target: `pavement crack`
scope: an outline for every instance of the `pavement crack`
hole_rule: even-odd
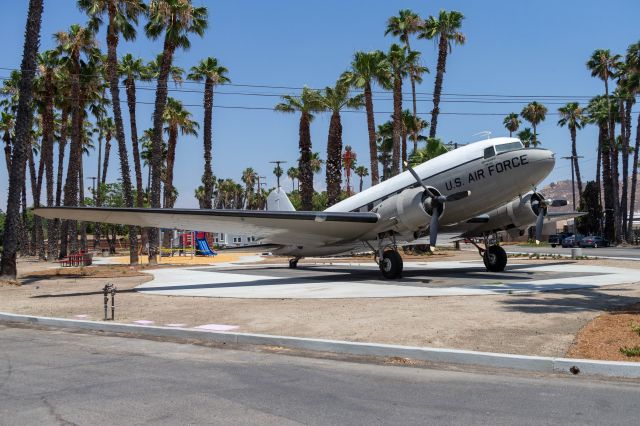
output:
[[[53,405],[47,400],[45,396],[41,396],[42,401],[48,409],[49,414],[52,416],[59,425],[68,426],[77,426],[76,424],[65,419],[58,413]]]

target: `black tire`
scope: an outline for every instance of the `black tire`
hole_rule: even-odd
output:
[[[504,249],[497,245],[493,245],[488,248],[485,252],[483,257],[483,261],[488,272],[501,272],[505,269],[507,262],[507,255]]]
[[[290,259],[289,262],[289,268],[292,269],[297,269],[298,259]]]
[[[379,267],[382,274],[385,278],[390,279],[395,279],[400,277],[403,269],[403,263],[402,258],[398,252],[394,250],[389,250],[384,252],[383,257],[380,261]]]

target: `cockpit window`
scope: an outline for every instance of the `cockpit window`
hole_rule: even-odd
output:
[[[487,159],[492,157],[495,156],[495,150],[494,146],[489,146],[491,147],[485,148],[484,153],[484,158]]]
[[[501,153],[511,151],[523,149],[523,145],[522,142],[518,141],[517,142],[513,142],[497,145],[495,147],[497,153]]]

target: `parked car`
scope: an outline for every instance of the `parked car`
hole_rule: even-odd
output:
[[[610,245],[609,241],[599,236],[595,236],[587,236],[581,239],[579,245],[581,247],[591,247],[595,248],[602,247],[607,247]]]
[[[555,248],[557,245],[561,245],[564,239],[568,237],[573,235],[573,233],[562,233],[558,234],[550,235],[548,239],[548,243],[553,247]]]
[[[572,235],[570,236],[565,238],[562,242],[562,247],[579,247],[580,242],[584,236],[580,235]]]

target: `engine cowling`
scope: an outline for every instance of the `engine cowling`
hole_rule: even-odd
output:
[[[420,230],[426,229],[429,225],[431,218],[431,212],[428,205],[429,198],[425,193],[424,188],[410,188],[381,202],[381,203],[372,210],[378,214],[384,219],[396,222],[390,228],[400,234],[412,234]],[[439,192],[434,188],[428,187],[432,192],[439,195]]]
[[[527,227],[535,224],[538,212],[537,210],[538,206],[532,205],[532,201],[537,200],[541,197],[535,193],[529,193],[519,198],[512,201],[488,213],[489,221],[487,224],[491,231],[504,230]]]

